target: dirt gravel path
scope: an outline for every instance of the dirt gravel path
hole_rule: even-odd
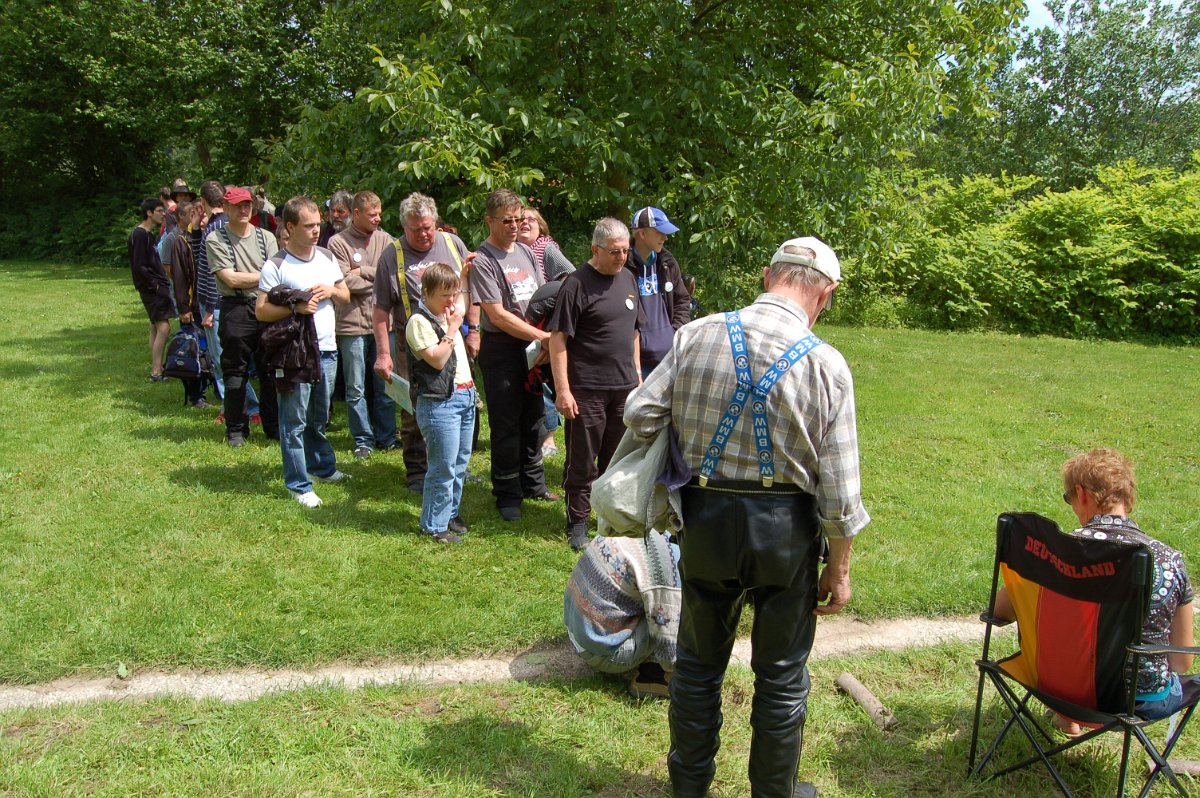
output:
[[[93,701],[124,700],[168,696],[197,699],[214,698],[232,702],[252,700],[272,692],[291,690],[328,683],[350,689],[371,685],[414,683],[432,687],[463,683],[491,683],[518,680],[534,680],[548,676],[581,677],[591,672],[567,644],[560,647],[530,650],[509,658],[434,661],[420,664],[387,662],[370,665],[334,665],[312,670],[242,670],[214,673],[180,672],[142,672],[125,679],[114,678],[88,679],[65,678],[44,684],[0,687],[0,711]],[[912,618],[865,622],[848,617],[823,618],[819,623],[812,658],[819,659],[878,650],[897,650],[949,641],[981,640],[983,627],[976,617]],[[749,667],[749,639],[742,639],[734,646],[734,663]]]

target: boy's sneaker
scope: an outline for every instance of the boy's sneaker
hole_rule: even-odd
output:
[[[456,516],[449,521],[448,526],[449,530],[459,535],[464,535],[469,533],[470,529],[468,525],[461,516]]]
[[[443,544],[460,543],[462,539],[452,531],[448,529],[440,532],[430,533],[434,542]]]
[[[307,508],[313,509],[321,506],[323,502],[317,494],[311,490],[306,492],[291,491],[294,499],[299,503]]]
[[[251,425],[262,425],[262,417],[260,413],[255,413],[250,415],[249,420]]]
[[[356,460],[364,461],[370,458],[373,450],[365,446],[361,446],[354,449],[353,455]]]
[[[324,483],[335,483],[351,479],[350,475],[336,469],[331,475],[323,477],[311,474],[307,475],[310,481]]]
[[[522,519],[522,512],[520,506],[505,506],[498,508],[499,513],[505,521],[513,522]]]
[[[245,436],[239,432],[235,432],[227,434],[227,444],[233,448],[239,448],[245,445],[246,441]]]
[[[568,523],[567,530],[568,541],[571,547],[575,551],[581,551],[588,546],[589,540],[587,526],[587,521],[579,521],[581,522]]]

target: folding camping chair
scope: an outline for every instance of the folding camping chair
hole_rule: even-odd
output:
[[[1200,653],[1200,649],[1142,645],[1142,628],[1149,605],[1153,564],[1150,552],[1142,546],[1108,540],[1081,539],[1062,533],[1054,522],[1033,513],[1012,513],[1000,515],[989,610],[981,616],[986,623],[982,658],[976,661],[980,672],[967,778],[977,779],[1014,726],[1022,731],[1036,753],[985,777],[990,780],[1042,761],[1066,798],[1073,794],[1050,758],[1112,730],[1123,733],[1118,796],[1124,796],[1131,740],[1136,737],[1154,763],[1139,797],[1145,798],[1158,777],[1164,774],[1184,798],[1189,795],[1166,760],[1184,731],[1200,697],[1200,686],[1185,680],[1182,713],[1160,752],[1143,729],[1152,723],[1134,715],[1136,678],[1126,679],[1126,673],[1136,674],[1140,657],[1167,652]],[[996,591],[1001,574],[1016,614],[1020,651],[997,661],[989,654],[993,627],[1008,623],[994,617]],[[985,681],[992,683],[1007,711],[1004,726],[976,765]],[[1058,744],[1030,706],[1030,698],[1092,729]]]

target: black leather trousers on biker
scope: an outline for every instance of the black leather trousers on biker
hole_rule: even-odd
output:
[[[675,798],[703,798],[714,776],[721,723],[721,687],[735,638],[743,604],[748,597],[753,602],[752,657],[755,685],[751,719],[753,733],[749,762],[749,776],[753,798],[791,798],[795,786],[809,689],[806,664],[814,637],[818,563],[821,549],[814,498],[791,487],[769,490],[756,483],[712,482],[706,489],[692,484],[682,490],[684,530],[681,543],[682,610],[677,659],[670,687],[670,752],[667,760]]]

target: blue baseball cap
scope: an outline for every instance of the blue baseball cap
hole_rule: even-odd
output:
[[[661,209],[653,207],[645,207],[635,213],[631,225],[633,229],[646,228],[652,228],[668,236],[678,232],[679,228],[673,224]]]

